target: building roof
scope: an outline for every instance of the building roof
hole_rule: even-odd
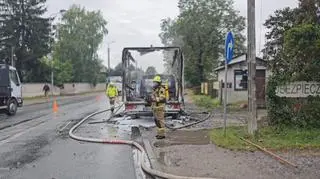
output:
[[[232,61],[228,64],[228,68],[229,67],[233,65],[241,63],[247,61],[247,56],[246,54],[242,54],[242,55],[237,56],[232,59]],[[213,70],[216,71],[224,70],[225,66],[223,65],[221,66],[220,66],[217,68]],[[256,60],[261,60],[259,61],[267,62],[267,61],[258,57],[256,57]]]

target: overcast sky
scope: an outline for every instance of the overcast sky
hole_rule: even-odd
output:
[[[47,0],[48,14],[52,14],[57,12],[61,9],[68,9],[73,3],[81,5],[90,10],[101,10],[105,18],[108,22],[107,28],[109,32],[104,41],[99,52],[100,55],[104,61],[104,64],[107,65],[107,42],[115,41],[116,42],[110,45],[111,51],[111,67],[113,67],[121,61],[121,54],[123,47],[132,46],[150,46],[151,44],[155,46],[162,46],[158,35],[160,32],[160,20],[167,17],[175,17],[178,15],[177,0]],[[297,6],[297,0],[256,0],[256,28],[257,50],[259,50],[263,47],[265,30],[262,25],[266,18],[277,9],[286,7],[288,6],[293,7]],[[163,68],[161,56],[159,54],[149,55],[140,59],[138,65],[144,69],[151,65],[156,66],[158,72],[162,72]],[[241,15],[246,16],[247,4],[247,0],[235,0],[235,9],[239,10]]]

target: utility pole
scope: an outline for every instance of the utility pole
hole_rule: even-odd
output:
[[[110,72],[110,48],[108,44],[108,72]]]
[[[248,30],[247,34],[248,42],[248,51],[247,56],[248,60],[248,84],[249,82],[248,89],[248,110],[249,114],[248,127],[248,133],[252,135],[257,131],[257,118],[256,97],[256,85],[255,81],[256,71],[256,48],[255,27],[255,0],[247,0],[247,5],[248,13],[247,11],[248,21]]]
[[[12,45],[11,50],[11,66],[15,67],[14,66],[14,47]]]
[[[111,69],[110,66],[110,44],[115,43],[115,41],[112,41],[108,43],[108,71],[109,73]]]
[[[53,91],[54,89],[54,79],[53,64],[53,59],[52,54],[51,52],[48,56],[48,58],[51,64],[50,63],[51,67],[51,94],[53,97],[54,93]]]
[[[49,59],[51,63],[51,94],[53,97],[54,93],[54,73],[53,60],[52,53],[49,54]],[[49,16],[52,17],[53,17],[54,20],[58,14],[63,15],[66,11],[65,9],[61,9],[60,11]],[[58,36],[58,30],[56,29],[52,26],[51,26],[54,31],[55,29],[55,33],[53,37],[54,41]],[[59,17],[59,21],[61,20]]]

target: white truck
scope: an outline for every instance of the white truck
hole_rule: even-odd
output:
[[[22,106],[23,105],[22,92],[22,87],[19,76],[17,72],[16,68],[6,64],[0,64],[0,113],[5,113],[8,115],[15,115],[17,111],[17,108]]]

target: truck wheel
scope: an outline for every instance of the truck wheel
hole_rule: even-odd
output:
[[[7,110],[7,115],[8,115],[12,116],[16,114],[18,106],[17,101],[15,99],[11,99],[8,103]]]

